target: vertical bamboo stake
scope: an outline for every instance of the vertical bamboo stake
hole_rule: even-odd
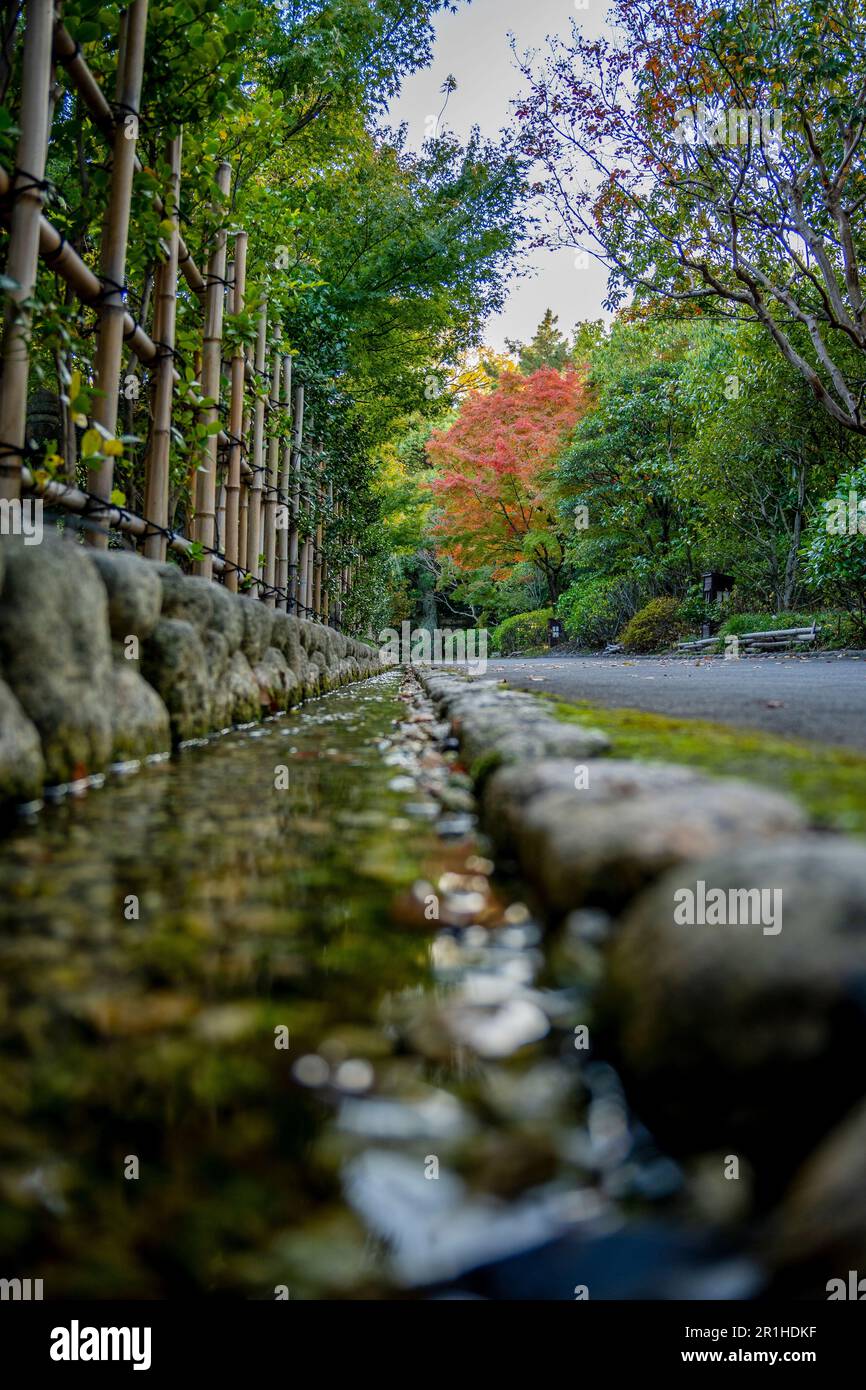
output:
[[[241,432],[241,458],[238,521],[238,564],[242,570],[247,571],[248,484],[248,460],[251,417],[246,375],[247,367],[251,360],[251,349],[245,345],[243,351],[244,374],[243,379],[243,408]],[[247,467],[243,466],[246,458]]]
[[[308,539],[307,562],[307,602],[314,620],[318,620],[318,610],[315,600],[316,550],[316,540],[319,510],[318,485],[318,477],[321,464],[320,453],[321,443],[317,440],[311,444],[312,453],[308,478],[308,500],[311,516],[310,515],[311,531]]]
[[[306,483],[303,473],[300,480],[299,499],[299,548],[298,571],[298,591],[297,604],[299,617],[307,618],[307,594],[306,589],[307,567],[307,558],[306,539],[300,539],[300,511],[306,507]]]
[[[248,475],[242,470],[240,482],[240,499],[238,529],[238,562],[242,570],[248,570],[247,558],[249,492],[249,484]],[[248,400],[245,400],[245,406],[243,415],[242,434],[243,443],[242,454],[248,453],[250,432],[251,418]],[[244,363],[249,360],[249,352],[245,351]]]
[[[13,450],[25,443],[29,356],[30,312],[23,307],[35,289],[39,252],[39,231],[43,196],[42,191],[49,131],[49,97],[52,75],[53,0],[28,0],[23,50],[22,93],[19,122],[21,129],[17,150],[17,171],[12,187],[13,199],[6,273],[19,287],[9,293],[4,328],[2,378],[0,385],[0,498],[13,499],[20,498],[22,457]]]
[[[282,596],[277,599],[277,607],[288,610],[289,536],[287,521],[287,507],[291,478],[292,438],[291,431],[287,428],[284,438],[281,459],[279,488],[280,494],[279,503],[281,523],[277,533],[276,587],[280,590]],[[284,354],[282,358],[283,384],[283,400],[286,407],[290,406],[292,399],[292,355]]]
[[[300,548],[299,571],[299,600],[302,616],[309,618],[311,606],[310,601],[311,596],[309,580],[310,537],[306,536]],[[301,502],[305,511],[309,512],[311,500],[309,486],[309,465],[302,462],[301,470],[300,491]]]
[[[225,300],[224,284],[226,267],[226,229],[221,225],[216,233],[207,269],[201,375],[202,394],[216,403],[202,412],[202,419],[210,425],[219,418],[222,328]],[[216,487],[218,439],[215,433],[208,436],[205,448],[204,466],[197,471],[195,489],[195,516],[193,530],[194,539],[208,550],[214,546],[216,515]],[[215,214],[220,216],[230,188],[231,169],[229,163],[221,163],[217,171],[216,184],[220,196],[214,205]],[[202,559],[194,563],[194,572],[211,579],[213,572],[212,556],[206,552]]]
[[[99,333],[94,364],[95,389],[94,421],[112,438],[116,435],[119,387],[125,318],[124,287],[132,189],[138,133],[138,117],[144,60],[148,0],[132,0],[127,12],[123,65],[119,72],[118,97],[120,116],[115,133],[109,199],[103,231],[100,271],[103,292],[99,316]],[[88,489],[103,501],[109,502],[113,480],[113,456],[107,455],[88,470]],[[108,548],[108,526],[99,524],[85,536],[89,545],[100,549]]]
[[[180,134],[168,144],[167,156],[171,172],[167,214],[172,219],[173,229],[168,238],[168,257],[157,269],[154,314],[154,336],[161,352],[156,366],[153,393],[153,423],[145,464],[145,516],[160,526],[168,526],[170,436],[174,378],[173,353],[175,337],[179,244],[180,190],[182,135]],[[154,531],[145,537],[144,553],[147,558],[166,560],[166,537]]]
[[[216,545],[217,549],[224,552],[226,531],[225,522],[227,461],[225,451],[227,446],[221,446],[217,460],[217,512]],[[224,312],[231,315],[234,311],[235,269],[233,260],[228,260],[225,273],[224,300]],[[221,380],[230,377],[231,368],[229,359],[221,357]]]
[[[322,590],[323,619],[326,624],[330,616],[330,568],[327,557],[323,551],[322,564]],[[330,520],[333,514],[333,483],[329,480],[327,486],[327,513],[328,525],[326,531],[327,538],[330,543]]]
[[[241,465],[244,398],[244,351],[242,346],[235,346],[231,362],[231,383],[229,429],[230,440],[226,489],[225,536],[223,548],[228,566],[224,580],[226,588],[237,593],[239,576],[235,568],[239,560],[239,534]],[[233,313],[241,313],[244,307],[248,234],[238,231],[235,244]]]
[[[342,623],[342,610],[343,570],[341,566],[334,573],[334,592],[333,615],[334,626],[339,630]],[[337,545],[342,546],[341,528],[339,524],[342,513],[342,502],[338,500],[333,504],[332,515],[335,525]]]
[[[314,484],[314,490],[316,501],[316,526],[314,536],[314,559],[313,608],[318,619],[322,614],[322,576],[323,506],[324,495],[323,488],[323,481],[325,462],[321,456],[317,462]]]
[[[307,605],[314,621],[319,617],[315,606],[314,597],[314,572],[315,546],[314,535],[312,532],[307,543]],[[315,499],[311,496],[311,502],[315,508]]]
[[[248,502],[246,560],[247,569],[253,572],[257,579],[262,579],[263,567],[259,560],[262,550],[262,504],[265,404],[261,391],[266,362],[267,330],[267,302],[263,301],[260,310],[254,360],[256,391],[253,414],[252,463],[253,472],[250,481]]]
[[[300,385],[295,388],[293,402],[293,438],[291,472],[291,524],[289,534],[288,573],[288,587],[289,591],[288,612],[297,614],[300,588],[299,579],[299,535],[298,530],[300,495],[300,469],[304,414],[304,386]]]
[[[268,458],[264,512],[264,541],[263,548],[265,557],[264,576],[265,584],[269,590],[274,588],[276,573],[276,522],[279,440],[273,427],[268,442]],[[278,408],[280,399],[280,357],[276,351],[273,355],[271,382],[270,402],[273,409]],[[275,607],[275,595],[267,592],[263,598],[268,607]]]

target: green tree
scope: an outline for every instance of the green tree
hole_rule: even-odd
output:
[[[558,328],[558,317],[548,307],[531,341],[527,345],[515,340],[506,340],[506,347],[518,360],[519,371],[527,377],[542,367],[550,367],[560,372],[572,361],[568,341]]]

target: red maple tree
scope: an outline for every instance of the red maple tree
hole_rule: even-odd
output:
[[[442,550],[464,571],[493,565],[493,578],[505,578],[520,562],[530,562],[543,573],[552,604],[557,599],[564,560],[564,537],[552,493],[552,466],[587,405],[585,374],[571,367],[562,373],[545,366],[527,377],[515,371],[506,372],[493,392],[472,394],[465,400],[457,420],[446,430],[433,433],[427,445],[428,456],[439,473],[431,486],[439,507],[433,528]]]

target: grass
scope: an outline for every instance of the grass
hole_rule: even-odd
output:
[[[566,703],[555,697],[540,695],[551,704],[558,718],[602,729],[611,739],[613,756],[645,760],[663,760],[695,766],[718,776],[740,777],[792,795],[807,808],[816,825],[850,833],[866,833],[866,757],[854,751],[809,744],[711,722],[676,718],[624,708],[604,708],[586,702]]]

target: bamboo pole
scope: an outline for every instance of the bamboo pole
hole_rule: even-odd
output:
[[[51,44],[54,0],[28,0],[23,48],[20,129],[6,273],[18,286],[9,292],[4,325],[0,394],[0,498],[19,499],[21,492],[23,456],[15,451],[25,444],[31,313],[25,305],[33,296],[38,266],[43,185],[49,129],[49,106],[52,77]]]
[[[313,583],[313,607],[317,618],[322,616],[322,571],[323,555],[322,551],[323,535],[323,503],[324,499],[323,482],[325,462],[322,456],[317,462],[314,480],[314,487],[316,502],[316,524],[314,536]]]
[[[261,394],[261,385],[266,363],[267,337],[267,302],[263,301],[260,310],[254,360],[256,391],[253,413],[252,454],[252,475],[250,480],[247,519],[247,567],[259,580],[263,577],[263,567],[259,560],[262,550],[262,517],[264,434],[265,402]]]
[[[276,494],[278,475],[279,441],[273,429],[268,442],[268,457],[264,511],[264,533],[263,548],[265,557],[264,580],[267,588],[272,590],[275,585],[276,571],[276,509],[278,500]],[[273,358],[271,380],[270,405],[275,409],[279,406],[280,394],[280,355],[274,351]],[[273,593],[265,593],[264,601],[268,607],[275,607],[275,597]]]
[[[39,254],[72,288],[84,304],[96,304],[101,295],[101,286],[98,278],[85,264],[69,244],[44,216],[39,217]],[[152,341],[140,327],[136,327],[135,322],[130,314],[124,313],[124,337],[140,360],[149,363],[156,359],[157,351]],[[6,198],[11,187],[11,181],[5,169],[0,166],[0,198]],[[11,214],[0,209],[0,216],[5,221],[11,221]]]
[[[314,562],[315,550],[313,532],[307,540],[307,576],[306,583],[308,616],[315,620],[317,615],[314,603]],[[314,498],[310,496],[311,506],[314,506]]]
[[[300,541],[300,513],[299,515],[299,575],[298,600],[301,617],[307,618],[309,606],[308,579],[308,536]],[[301,463],[299,498],[299,510],[308,511],[309,507],[309,493],[307,471],[302,458]]]
[[[331,576],[327,556],[323,550],[322,567],[322,603],[323,621],[327,624],[330,616],[330,586]],[[328,525],[326,533],[329,543],[331,538],[330,533],[330,520],[333,514],[333,483],[329,480],[327,486],[327,513]]]
[[[248,515],[249,505],[249,475],[242,472],[240,480],[238,533],[238,563],[242,569],[247,570]],[[247,449],[250,435],[251,417],[249,402],[245,400],[242,429],[243,451]]]
[[[224,551],[225,547],[226,467],[226,457],[231,441],[229,429],[225,445],[221,444],[217,462],[217,494],[216,547]],[[231,315],[234,311],[234,259],[227,261],[225,276],[224,295],[224,313]],[[230,379],[231,369],[230,360],[222,356],[220,370],[221,380]]]
[[[171,171],[170,184],[170,210],[173,228],[168,238],[168,258],[157,269],[154,316],[154,332],[162,354],[158,359],[153,390],[153,423],[149,445],[145,460],[144,514],[159,526],[166,527],[168,523],[170,441],[174,376],[172,355],[175,343],[179,241],[182,134],[168,144],[167,156]],[[166,537],[154,531],[145,540],[144,553],[147,558],[164,560],[166,556]]]
[[[115,123],[111,108],[98,82],[91,72],[80,51],[79,46],[59,19],[54,28],[54,56],[63,66],[101,133],[111,142],[114,137]],[[194,261],[183,238],[180,234],[178,240],[178,255],[179,267],[191,289],[198,295],[203,295],[206,287],[205,282]],[[168,216],[162,201],[157,194],[153,200],[153,206],[159,216]],[[140,173],[142,164],[136,155],[134,163],[135,171]]]
[[[87,305],[97,304],[101,298],[102,288],[98,278],[85,264],[60,233],[42,216],[40,220],[39,253],[74,291],[81,302]],[[138,359],[147,365],[155,363],[159,354],[156,344],[135,321],[129,313],[124,312],[124,340]],[[11,179],[0,165],[0,200],[6,196],[11,186]],[[228,446],[228,436],[222,430],[216,438],[220,447]],[[12,216],[0,206],[0,219],[9,222]],[[190,392],[187,399],[195,406],[202,398]],[[177,384],[181,378],[173,368],[173,381]]]
[[[312,529],[304,539],[301,556],[302,596],[301,600],[305,618],[309,618],[312,613]],[[315,444],[311,444],[311,456],[303,477],[303,492],[305,503],[305,508],[308,513],[308,524],[312,525],[313,513],[313,497],[310,472],[314,466]]]
[[[109,200],[104,224],[100,270],[103,292],[99,318],[99,333],[94,364],[96,399],[93,419],[112,439],[116,432],[125,311],[124,287],[133,175],[145,47],[148,0],[132,0],[127,11],[121,65],[118,72],[118,103],[121,113],[115,132]],[[88,490],[106,501],[110,499],[113,477],[113,456],[103,455],[99,462],[88,469]],[[97,548],[107,548],[108,528],[100,523],[86,535],[87,544]]]
[[[277,599],[277,606],[288,612],[289,543],[289,534],[286,514],[291,480],[292,432],[287,427],[283,444],[278,499],[281,524],[277,532],[277,553],[276,586],[283,596]],[[286,409],[290,407],[292,400],[292,359],[290,354],[284,354],[282,359],[283,377],[283,399]]]
[[[295,388],[293,396],[293,439],[291,469],[291,521],[289,535],[288,570],[288,612],[297,614],[300,589],[299,574],[299,534],[298,529],[300,501],[300,469],[304,419],[304,387],[301,383]]]
[[[54,480],[38,481],[26,466],[21,471],[22,486],[25,491],[46,500],[53,505],[75,513],[88,513],[92,500],[88,493],[70,485]],[[148,533],[148,521],[125,508],[110,505],[105,508],[107,522],[112,529],[116,529],[143,540]],[[190,556],[192,542],[181,534],[172,533],[167,539],[167,547],[185,556]],[[225,570],[225,562],[222,556],[216,555],[213,559],[214,572],[220,574]]]
[[[231,362],[230,414],[229,433],[230,439],[226,485],[224,554],[230,565],[239,563],[240,540],[239,531],[242,443],[245,375],[243,345],[237,345],[234,350]],[[233,283],[232,312],[237,314],[243,312],[245,297],[248,233],[241,231],[236,234]],[[229,568],[225,582],[230,591],[237,592],[238,574]]]
[[[225,297],[224,290],[227,233],[223,225],[218,226],[208,264],[202,355],[201,384],[204,397],[216,402],[204,410],[202,419],[209,424],[218,418],[220,386],[222,329]],[[196,473],[194,539],[205,548],[214,546],[216,512],[216,481],[218,440],[212,434],[206,441],[204,464]],[[230,164],[223,162],[218,168],[216,182],[219,198],[214,204],[214,215],[222,219],[224,203],[228,196],[231,176]],[[206,553],[194,566],[196,573],[208,578],[212,577],[212,558]]]

